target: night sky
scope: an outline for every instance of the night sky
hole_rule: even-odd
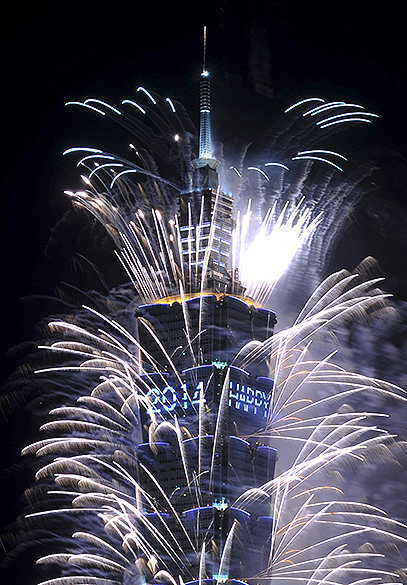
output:
[[[51,306],[38,296],[51,294],[61,280],[69,279],[69,253],[75,234],[70,233],[65,251],[53,229],[70,207],[63,190],[80,188],[74,163],[61,156],[64,149],[80,144],[126,153],[127,135],[83,110],[66,108],[64,102],[96,97],[118,105],[141,85],[183,102],[194,122],[198,123],[197,99],[202,53],[202,25],[208,25],[207,61],[213,77],[213,118],[218,140],[233,139],[235,134],[254,142],[289,105],[314,94],[328,100],[347,100],[364,105],[368,111],[380,114],[379,122],[339,135],[338,151],[355,160],[373,159],[380,162],[377,190],[362,201],[349,228],[340,242],[329,269],[352,268],[368,254],[377,258],[386,279],[386,287],[398,300],[407,302],[407,237],[405,231],[407,215],[407,80],[403,3],[354,3],[249,1],[245,3],[226,1],[200,3],[201,9],[186,1],[145,3],[62,2],[58,1],[9,6],[1,28],[2,86],[2,193],[0,198],[2,343],[2,381],[7,377],[32,348],[36,324]],[[9,465],[19,466],[18,455],[29,434],[29,419],[7,406],[3,432],[5,469],[1,486],[5,493],[5,518],[8,523],[18,512],[26,475],[21,471],[7,472]],[[80,287],[80,275],[75,274],[72,281]],[[233,88],[222,101],[228,83]],[[13,583],[13,575],[7,574],[8,584]]]

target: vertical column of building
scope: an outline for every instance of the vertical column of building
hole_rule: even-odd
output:
[[[204,259],[208,259],[208,271],[206,275],[209,280],[206,288],[218,292],[243,292],[241,286],[230,274],[230,260],[233,225],[233,198],[219,189],[219,175],[217,170],[221,162],[213,157],[211,129],[210,88],[210,80],[209,73],[205,70],[201,73],[200,94],[199,158],[192,160],[193,172],[192,190],[188,193],[184,193],[179,196],[179,221],[184,261],[188,260],[189,265],[196,274],[202,274]]]
[[[171,529],[195,573],[199,568],[199,554],[205,544],[207,584],[230,582],[235,583],[264,569],[268,559],[272,521],[267,502],[250,510],[241,508],[237,502],[241,494],[268,481],[273,477],[276,451],[256,440],[255,434],[264,423],[265,409],[254,403],[259,393],[264,397],[273,382],[261,384],[260,377],[269,374],[262,371],[262,365],[253,364],[249,373],[231,365],[238,350],[253,339],[263,340],[270,335],[268,314],[256,311],[245,302],[226,293],[245,294],[238,280],[230,276],[229,265],[233,225],[233,198],[220,191],[218,169],[220,162],[213,157],[210,116],[210,81],[205,66],[201,75],[200,98],[199,158],[192,161],[193,171],[192,191],[179,195],[179,221],[183,258],[192,274],[189,279],[191,293],[201,293],[204,259],[209,260],[203,289],[206,294],[202,300],[199,295],[184,302],[192,341],[189,347],[185,339],[186,317],[178,299],[171,304],[161,303],[139,308],[140,314],[163,343],[167,354],[157,347],[155,339],[142,328],[139,339],[161,372],[155,372],[150,362],[146,363],[153,399],[151,407],[158,421],[170,420],[176,415],[182,434],[181,442],[166,424],[155,442],[140,444],[137,450],[139,460],[143,463],[142,484],[150,495],[149,519],[156,524],[158,535],[164,524]],[[220,561],[233,525],[236,527],[231,556],[227,564]],[[157,542],[161,557],[174,572],[181,570],[165,549]],[[184,581],[190,585],[198,585],[198,581],[189,581],[192,572],[185,566]],[[177,370],[174,377],[168,358],[170,354]]]
[[[212,160],[212,155],[211,127],[210,125],[210,88],[209,73],[205,70],[201,73],[200,94],[200,126],[199,149],[199,159]]]

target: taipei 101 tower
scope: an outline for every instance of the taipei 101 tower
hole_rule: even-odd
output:
[[[239,507],[239,500],[245,492],[257,488],[273,478],[277,453],[265,440],[263,430],[267,422],[273,383],[263,362],[252,360],[247,370],[234,366],[235,356],[254,344],[272,336],[276,320],[273,311],[258,307],[246,295],[237,275],[228,270],[233,226],[233,198],[221,192],[217,169],[220,163],[212,155],[210,116],[210,79],[204,65],[200,86],[200,115],[199,158],[192,161],[192,184],[189,191],[179,196],[179,224],[184,262],[191,265],[189,287],[183,294],[164,298],[154,303],[139,306],[136,314],[138,338],[147,358],[142,356],[143,371],[157,383],[148,391],[150,406],[140,413],[140,435],[137,450],[139,480],[143,492],[150,494],[142,512],[157,529],[157,534],[171,531],[188,560],[182,579],[186,583],[252,582],[250,577],[258,574],[267,567],[270,553],[272,522],[270,502],[268,498],[251,510],[246,500],[244,510]],[[180,573],[180,569],[157,536],[153,546],[172,574]],[[174,434],[167,430],[175,418],[183,441],[174,442]],[[146,432],[153,423],[162,429],[153,443]],[[163,494],[171,495],[171,510]],[[191,580],[191,567],[195,567],[196,580]],[[144,538],[151,540],[151,530]]]

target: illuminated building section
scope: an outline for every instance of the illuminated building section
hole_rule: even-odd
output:
[[[166,379],[164,373],[156,377],[156,384],[148,390],[147,395],[152,399],[152,404],[147,410],[148,415],[161,415],[164,419],[169,412],[184,417],[199,410],[199,405],[207,404],[208,389],[212,383],[212,378],[220,377],[212,366],[206,366],[202,368],[193,368],[181,372],[183,382],[180,384],[176,378]],[[230,378],[227,385],[228,405],[244,415],[248,414],[267,419],[270,403],[272,382],[267,378],[252,378],[247,372],[231,366],[229,372]],[[150,375],[149,380],[154,379],[155,375]]]
[[[192,566],[198,563],[196,552],[205,547],[206,572],[213,577],[204,581],[210,585],[218,578],[220,559],[232,527],[236,531],[228,566],[222,569],[221,581],[242,581],[266,568],[270,551],[270,539],[272,524],[269,498],[257,502],[251,513],[246,501],[244,510],[239,508],[238,498],[245,492],[259,487],[273,478],[277,454],[260,433],[267,423],[273,385],[262,363],[252,362],[246,371],[232,364],[234,356],[247,344],[254,340],[263,341],[272,335],[276,320],[274,312],[251,305],[249,299],[242,299],[229,295],[217,295],[209,292],[203,296],[196,296],[184,301],[184,308],[179,300],[140,306],[137,315],[139,341],[149,355],[143,361],[144,376],[151,401],[142,418],[144,429],[150,428],[152,421],[173,423],[175,416],[179,426],[179,439],[165,424],[152,444],[146,432],[144,442],[137,447],[136,455],[140,463],[139,475],[142,488],[150,496],[143,503],[146,516],[156,529],[157,538],[151,544],[172,571],[180,571],[160,540],[160,534],[172,534]],[[185,312],[187,313],[189,340],[186,335]],[[171,495],[172,512],[165,496]],[[187,584],[189,574],[185,573],[182,577]],[[162,342],[162,348],[155,342],[158,337]],[[151,529],[145,536],[151,540]]]
[[[208,71],[204,71],[201,76],[200,93],[200,121],[199,158],[192,160],[193,174],[191,192],[181,194],[178,199],[179,209],[179,220],[182,250],[185,262],[192,266],[197,276],[197,281],[200,282],[204,263],[207,262],[207,290],[232,293],[243,294],[244,290],[234,275],[230,274],[228,269],[234,223],[233,218],[233,198],[219,190],[219,177],[217,169],[221,162],[212,157],[212,149],[210,119],[210,84]]]
[[[208,291],[205,295],[193,297],[184,301],[184,308],[180,300],[140,306],[137,312],[139,340],[148,353],[162,370],[171,372],[170,355],[178,370],[183,370],[194,365],[194,361],[203,365],[211,364],[215,362],[230,364],[241,347],[254,340],[263,341],[272,335],[276,321],[275,313],[267,309],[254,307],[249,299],[243,299],[230,295],[216,295]],[[263,365],[256,364],[256,375],[267,375]],[[148,371],[154,371],[154,367],[145,359],[142,366]],[[164,341],[162,348],[157,345],[154,334]],[[185,312],[188,316],[189,340],[184,320]]]
[[[212,190],[199,191],[201,210],[196,209],[194,214],[187,211],[192,209],[193,202],[196,198],[196,194],[189,196],[181,195],[179,199],[180,205],[180,227],[182,248],[185,262],[190,255],[192,264],[197,265],[202,269],[208,247],[210,248],[210,266],[223,274],[227,273],[228,268],[232,236],[232,231],[234,226],[232,217],[233,203],[233,198],[220,192]],[[189,218],[198,213],[203,220],[202,223],[193,225],[189,222]]]

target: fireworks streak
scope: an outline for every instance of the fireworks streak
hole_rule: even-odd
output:
[[[52,365],[36,373],[43,379],[63,377],[65,385],[74,387],[80,377],[89,388],[73,403],[51,409],[50,420],[40,428],[48,436],[23,450],[44,460],[35,478],[47,495],[26,518],[28,523],[58,519],[66,549],[39,558],[39,565],[59,567],[60,575],[43,581],[42,585],[116,585],[154,583],[274,582],[335,585],[397,582],[377,543],[384,541],[407,548],[407,528],[370,504],[351,501],[343,484],[342,471],[361,464],[395,437],[377,425],[386,415],[343,405],[371,396],[396,401],[404,409],[407,399],[400,387],[344,370],[335,362],[334,352],[317,359],[312,351],[350,320],[384,308],[386,297],[377,287],[378,279],[366,281],[344,272],[333,274],[318,287],[291,327],[272,336],[273,314],[264,308],[285,271],[300,257],[323,263],[344,221],[365,188],[363,182],[371,169],[359,170],[339,181],[347,159],[334,151],[315,148],[318,142],[347,123],[368,122],[377,115],[364,112],[362,106],[311,98],[288,107],[263,160],[251,166],[246,150],[221,161],[221,187],[211,194],[212,218],[208,223],[205,197],[193,190],[190,164],[198,144],[182,104],[139,87],[140,103],[124,99],[121,110],[94,98],[74,103],[115,120],[133,134],[137,147],[130,145],[138,163],[92,148],[71,148],[64,154],[81,156],[77,165],[84,169],[85,191],[67,192],[74,203],[102,223],[114,242],[116,253],[134,287],[138,310],[123,321],[86,306],[72,319],[55,319],[48,324],[53,339],[42,347],[53,356]],[[228,353],[208,353],[208,338],[216,349],[215,313],[225,307],[239,316],[248,314],[251,328],[264,326],[265,334],[227,343]],[[214,260],[230,245],[230,259],[220,278],[232,288],[215,294],[209,283],[217,275]],[[230,185],[239,207],[230,230],[220,221],[228,199],[223,192]],[[160,166],[163,160],[172,168],[171,179],[163,178]],[[179,197],[186,203],[183,224],[175,204]],[[237,324],[227,335],[239,337]],[[275,473],[277,447],[280,454]]]
[[[309,209],[303,207],[303,200],[300,200],[296,207],[287,214],[287,205],[276,220],[275,215],[276,204],[268,211],[254,240],[249,245],[244,241],[245,227],[240,237],[240,244],[241,250],[239,254],[240,261],[237,267],[241,276],[242,283],[246,286],[248,296],[253,298],[260,304],[265,305],[270,297],[274,288],[285,271],[301,248],[310,240],[322,218],[321,214],[310,221]],[[264,261],[265,256],[270,260],[266,264]],[[245,217],[241,224],[245,225]]]
[[[77,341],[54,343],[49,349],[63,355],[67,351],[81,360],[71,371],[103,373],[101,382],[95,386],[90,395],[79,398],[77,407],[60,407],[49,413],[57,419],[42,428],[59,437],[42,440],[26,448],[24,452],[54,458],[36,473],[39,481],[53,478],[58,489],[49,490],[50,498],[56,498],[57,508],[31,515],[96,514],[108,535],[107,541],[96,535],[76,533],[74,538],[96,553],[47,555],[38,562],[103,570],[105,576],[114,573],[120,582],[127,574],[137,578],[138,571],[153,575],[146,565],[152,560],[176,581],[175,569],[188,580],[198,579],[204,570],[205,547],[210,545],[200,533],[205,522],[204,515],[213,509],[206,501],[208,496],[202,484],[202,476],[212,476],[216,467],[217,444],[221,443],[222,409],[217,413],[217,429],[213,437],[201,435],[198,443],[200,466],[195,468],[195,457],[181,417],[168,411],[165,420],[159,417],[151,419],[148,449],[158,457],[165,444],[175,445],[181,472],[178,476],[179,487],[170,494],[144,463],[134,458],[134,447],[140,435],[140,412],[150,404],[149,396],[156,383],[153,373],[144,370],[135,356],[125,349],[130,337],[118,324],[100,315],[95,315],[105,323],[97,335],[63,322],[53,322],[52,328],[76,337]],[[321,361],[309,360],[310,340],[346,316],[381,303],[383,295],[374,288],[375,282],[349,288],[349,278],[336,276],[337,283],[312,305],[291,330],[283,331],[235,360],[235,365],[244,366],[261,355],[269,356],[274,384],[273,399],[265,425],[256,431],[256,441],[270,439],[277,447],[286,442],[297,444],[295,459],[273,480],[254,489],[243,490],[230,507],[237,514],[225,543],[219,567],[219,575],[227,573],[228,559],[242,528],[240,515],[272,517],[270,556],[261,574],[243,574],[244,580],[325,581],[328,577],[332,583],[352,582],[357,578],[381,577],[381,583],[393,577],[389,572],[361,566],[361,558],[377,561],[383,557],[376,553],[363,554],[347,547],[359,537],[392,539],[396,543],[407,544],[403,525],[388,518],[380,509],[344,499],[343,490],[325,482],[331,467],[337,468],[346,461],[363,462],[374,449],[393,437],[368,421],[381,417],[373,412],[339,412],[338,407],[354,395],[369,394],[388,395],[405,404],[407,399],[399,389],[389,384],[345,371],[328,359]],[[195,411],[200,430],[208,424],[208,413],[198,406]],[[346,288],[338,298],[333,298],[333,288]],[[73,577],[65,577],[64,583],[80,582]],[[106,577],[95,577],[95,583],[104,584]],[[66,375],[67,367],[52,369]],[[316,388],[320,399],[311,400]],[[199,509],[192,525],[190,516]],[[230,387],[226,376],[224,390]],[[360,288],[365,288],[365,295],[360,296]],[[147,477],[150,491],[144,488]],[[168,405],[162,395],[162,406]]]

